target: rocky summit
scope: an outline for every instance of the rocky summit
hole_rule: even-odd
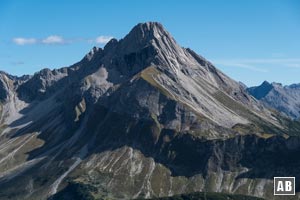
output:
[[[159,22],[148,22],[136,25],[123,39],[109,41],[103,49],[95,47],[78,62],[68,67],[53,70],[44,69],[31,76],[16,77],[0,72],[0,199],[31,199],[131,199],[156,198],[198,192],[211,192],[249,195],[270,199],[276,199],[273,195],[273,176],[296,176],[296,180],[300,178],[300,161],[296,159],[300,150],[300,124],[268,108],[259,101],[249,95],[244,86],[224,74],[208,61],[190,49],[180,47],[172,36]],[[295,199],[300,198],[297,187]]]
[[[277,110],[283,113],[287,116],[293,119],[300,119],[300,84],[295,84],[284,86],[282,84],[278,83],[270,83],[266,81],[265,81],[259,86],[251,87],[247,89],[249,93],[259,100],[266,106]]]

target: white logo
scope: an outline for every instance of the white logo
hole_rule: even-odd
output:
[[[274,195],[295,195],[295,177],[274,177]]]

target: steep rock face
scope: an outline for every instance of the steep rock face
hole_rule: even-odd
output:
[[[272,175],[290,175],[299,176],[299,163],[291,164],[292,157],[285,157],[288,162],[282,162],[275,156],[287,152],[294,156],[299,150],[299,124],[289,120],[267,109],[247,93],[242,85],[231,79],[216,68],[209,62],[191,50],[180,47],[160,23],[150,22],[136,25],[125,38],[120,40],[113,39],[102,49],[95,47],[79,62],[69,67],[56,70],[45,69],[28,78],[17,78],[14,82],[14,87],[8,89],[12,99],[2,106],[7,110],[0,128],[0,199],[46,199],[61,191],[71,182],[88,185],[89,194],[96,198],[129,199],[162,196],[198,191],[207,191],[237,193],[266,197],[270,197],[272,193]],[[265,170],[271,165],[274,173]],[[284,168],[290,170],[283,173]]]
[[[253,87],[247,88],[248,92],[255,97],[255,98],[259,100],[266,96],[270,91],[274,88],[273,85],[266,81],[265,81],[258,87]]]
[[[9,98],[9,94],[14,88],[14,83],[18,78],[14,76],[12,76],[4,72],[0,71],[0,102],[2,103],[7,102]]]
[[[44,94],[52,86],[60,80],[68,75],[67,72],[66,68],[65,68],[58,70],[51,70],[46,68],[37,73],[25,83],[21,85],[18,89],[19,98],[29,101],[33,100],[34,98],[38,98]]]
[[[260,86],[248,88],[249,93],[269,107],[277,110],[284,113],[285,114],[293,119],[298,119],[300,116],[300,85],[298,84],[294,84],[287,86],[282,86],[281,84],[277,83],[269,83],[265,81]]]
[[[24,83],[27,79],[31,78],[28,76],[16,77],[0,71],[0,127],[4,124],[9,124],[21,115],[18,113],[21,109],[25,107],[26,103],[22,102],[17,98],[16,91],[15,91],[18,85]]]
[[[8,96],[8,91],[9,91],[8,87],[6,83],[7,78],[5,74],[3,73],[1,73],[0,76],[0,100],[1,102],[5,102],[7,100]]]

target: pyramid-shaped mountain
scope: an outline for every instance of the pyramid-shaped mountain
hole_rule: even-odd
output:
[[[136,25],[127,36],[120,40],[112,39],[103,49],[95,47],[80,61],[69,67],[54,70],[44,69],[31,76],[16,77],[0,72],[0,135],[0,199],[51,199],[74,198],[75,192],[83,193],[89,198],[100,199],[104,198],[119,199],[148,198],[201,191],[236,193],[265,197],[272,195],[273,176],[300,176],[299,169],[300,163],[293,160],[295,153],[300,150],[300,141],[297,136],[300,129],[299,124],[265,107],[251,96],[242,85],[227,76],[206,60],[190,49],[180,47],[159,22],[149,22]],[[276,155],[285,155],[280,158]]]

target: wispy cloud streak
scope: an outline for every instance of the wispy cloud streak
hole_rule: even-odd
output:
[[[41,41],[43,44],[62,44],[66,43],[66,42],[63,37],[56,35],[52,35],[50,36],[49,36]]]
[[[98,36],[95,41],[97,44],[105,44],[110,41],[113,37],[111,36]]]
[[[268,72],[270,66],[273,67],[282,67],[295,68],[299,68],[300,70],[300,58],[260,58],[258,59],[229,59],[215,60],[212,62],[216,65],[221,65],[229,67],[238,67],[248,69],[253,71],[262,72]]]
[[[25,38],[20,37],[16,38],[13,38],[13,42],[18,45],[24,45],[33,44],[37,43],[37,40],[34,38]]]
[[[17,45],[22,45],[20,46],[27,45],[40,44],[47,45],[51,44],[56,45],[69,44],[74,43],[78,43],[82,42],[98,44],[103,45],[110,41],[113,37],[111,36],[106,36],[102,35],[95,38],[83,39],[84,38],[76,39],[66,39],[61,36],[57,35],[51,35],[49,36],[41,39],[37,38],[29,38],[21,37],[13,38],[12,41],[14,43]]]

